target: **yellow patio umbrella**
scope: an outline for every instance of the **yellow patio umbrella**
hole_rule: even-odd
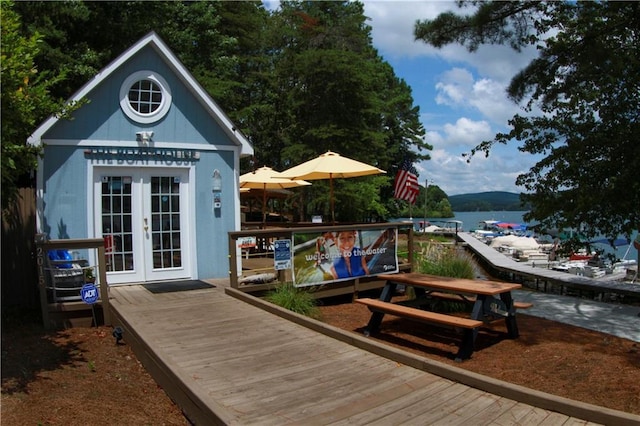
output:
[[[241,175],[239,179],[240,191],[254,189],[261,189],[263,192],[263,204],[262,208],[263,224],[263,228],[266,224],[266,194],[268,189],[281,189],[292,188],[302,186],[310,185],[312,184],[303,180],[293,180],[280,177],[280,172],[278,172],[269,167],[264,166],[252,172]]]
[[[334,207],[333,184],[333,178],[348,178],[387,173],[385,171],[371,165],[354,160],[331,151],[327,151],[316,158],[286,170],[280,173],[281,178],[312,180],[325,179],[330,179],[330,198],[332,221],[335,224]]]

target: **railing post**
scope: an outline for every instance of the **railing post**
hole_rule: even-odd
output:
[[[103,240],[103,244],[98,247],[98,267],[100,283],[100,292],[102,304],[103,315],[104,325],[111,325],[111,319],[110,304],[106,271],[106,265],[105,246]]]
[[[36,242],[36,255],[38,278],[38,284],[43,325],[45,329],[51,329],[51,324],[49,318],[49,313],[47,297],[45,262],[45,249],[43,245],[45,242],[45,234],[36,234],[35,244]]]
[[[228,245],[229,267],[230,268],[229,273],[230,287],[234,289],[238,289],[238,279],[237,268],[238,266],[237,261],[236,238],[229,235],[228,238]]]
[[[409,262],[411,267],[410,272],[414,272],[414,237],[413,226],[412,226],[408,228],[408,252]]]

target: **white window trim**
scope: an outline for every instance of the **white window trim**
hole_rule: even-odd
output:
[[[172,103],[172,98],[171,91],[167,82],[162,76],[152,71],[147,70],[143,70],[134,73],[127,77],[121,86],[120,91],[120,105],[122,110],[128,117],[136,122],[143,124],[150,124],[156,122],[164,117],[168,112]],[[160,88],[162,95],[162,100],[160,105],[153,113],[143,114],[137,111],[131,107],[128,96],[132,85],[141,80],[150,80]]]

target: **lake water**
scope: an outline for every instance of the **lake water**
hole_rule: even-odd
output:
[[[485,211],[483,212],[454,212],[454,217],[445,219],[439,218],[427,218],[426,220],[437,226],[441,222],[447,220],[456,220],[464,222],[462,226],[464,231],[472,231],[478,227],[479,222],[486,220],[495,220],[507,222],[524,223],[523,216],[527,211]],[[620,246],[615,249],[615,254],[618,259],[636,259],[640,256],[635,248],[631,245]],[[407,221],[412,220],[415,224],[414,228],[418,230],[418,223],[425,220],[424,217],[413,217],[412,219],[406,218],[393,219],[392,221]],[[613,249],[606,244],[601,244],[597,247],[602,247],[606,253],[611,253]],[[638,235],[637,230],[632,236],[632,241]],[[529,226],[536,223],[528,222]]]

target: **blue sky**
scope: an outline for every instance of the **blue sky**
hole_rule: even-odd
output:
[[[416,20],[432,19],[448,9],[461,13],[453,1],[402,0],[398,1],[380,0],[364,0],[365,14],[372,29],[373,44],[383,58],[392,65],[398,77],[404,79],[411,88],[415,105],[420,106],[420,119],[426,131],[426,139],[433,147],[430,160],[415,164],[418,171],[420,184],[436,184],[449,195],[490,191],[522,192],[515,184],[516,177],[530,168],[537,160],[532,155],[518,152],[516,143],[494,147],[489,157],[477,153],[469,164],[461,155],[485,140],[491,140],[497,132],[507,131],[507,122],[515,113],[524,113],[506,97],[505,90],[513,76],[530,62],[536,53],[532,49],[518,53],[505,46],[481,46],[473,55],[457,44],[435,49],[420,41],[414,41],[413,31]],[[273,8],[278,2],[265,2],[268,8]]]

